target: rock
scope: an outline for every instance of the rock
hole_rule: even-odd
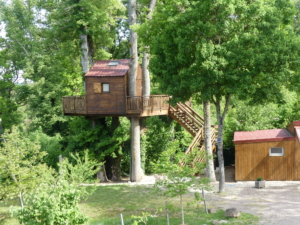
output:
[[[229,210],[228,208],[224,214],[225,217],[231,217],[236,218],[240,216],[240,212],[236,210],[238,209],[235,208],[229,208]]]
[[[217,225],[225,224],[229,222],[225,220],[217,221],[219,220],[214,220],[212,223],[212,224]]]
[[[208,213],[213,214],[217,212],[217,210],[215,209],[210,209],[209,207],[208,212]]]

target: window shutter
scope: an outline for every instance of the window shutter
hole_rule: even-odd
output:
[[[101,83],[94,83],[94,93],[102,93],[102,87]]]

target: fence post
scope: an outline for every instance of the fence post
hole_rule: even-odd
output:
[[[124,215],[120,214],[121,225],[124,225],[123,216]]]
[[[167,225],[170,225],[169,221],[169,217],[168,206],[168,201],[165,202],[166,208],[166,215]]]
[[[206,214],[208,214],[208,210],[207,209],[205,197],[204,193],[204,189],[202,187],[202,194],[204,201],[204,203]]]

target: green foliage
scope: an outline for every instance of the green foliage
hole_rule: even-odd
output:
[[[93,188],[80,186],[81,182],[89,181],[97,172],[100,165],[102,165],[95,160],[91,160],[88,155],[88,151],[85,151],[83,158],[80,158],[78,154],[70,156],[76,161],[75,165],[70,164],[68,159],[64,159],[62,163],[59,166],[59,174],[55,174],[50,182],[45,181],[40,181],[40,185],[28,194],[24,196],[25,207],[13,207],[11,210],[14,217],[18,218],[20,223],[31,225],[32,224],[83,224],[87,221],[87,217],[81,213],[78,205],[80,200],[93,193],[95,186]]]
[[[83,224],[87,221],[87,217],[80,212],[78,205],[83,193],[77,186],[66,181],[59,181],[55,184],[43,184],[38,187],[35,191],[30,194],[26,196],[25,201],[26,206],[22,209],[16,208],[12,208],[13,216],[18,218],[19,222],[26,225],[51,224],[68,224],[72,225]]]
[[[131,217],[133,221],[132,225],[137,225],[142,224],[146,225],[148,220],[148,216],[149,217],[153,216],[149,213],[147,212],[142,212],[142,215],[140,216],[134,216],[134,215]]]
[[[209,100],[213,98],[219,99],[223,96],[230,94],[235,95],[242,99],[252,98],[256,102],[260,102],[281,99],[281,87],[294,77],[298,66],[297,53],[299,39],[295,35],[291,26],[294,19],[294,8],[290,1],[271,1],[267,0],[261,1],[218,1],[214,2],[208,1],[199,1],[174,0],[158,4],[152,20],[143,24],[139,30],[141,39],[148,44],[153,55],[150,62],[150,68],[158,79],[162,89],[172,96],[172,101],[186,100],[196,93],[199,100],[205,99]]]
[[[59,171],[60,173],[69,183],[74,184],[80,184],[84,182],[91,182],[93,179],[95,183],[96,181],[93,176],[98,172],[100,167],[104,163],[100,163],[96,160],[92,159],[90,159],[88,151],[84,151],[84,154],[81,158],[78,153],[74,154],[70,154],[71,158],[75,161],[74,165],[69,162],[68,158],[63,159],[63,160],[59,165]]]
[[[189,193],[189,188],[202,188],[209,189],[208,180],[205,178],[199,178],[194,175],[205,167],[203,163],[193,163],[194,155],[190,154],[179,153],[176,151],[176,147],[162,153],[158,163],[156,164],[155,171],[166,176],[164,180],[158,180],[155,184],[155,190],[163,193],[163,195],[171,197],[181,196],[185,194]],[[185,166],[179,165],[184,162]]]
[[[262,181],[264,179],[262,177],[258,177],[257,180],[258,181]]]
[[[50,179],[53,171],[46,166],[43,162],[43,158],[47,153],[40,151],[40,144],[36,141],[32,141],[28,138],[20,133],[21,132],[14,127],[11,133],[6,132],[2,137],[2,145],[0,148],[0,198],[6,199],[10,198],[14,198],[20,195],[20,194],[29,192],[33,190],[41,183]]]
[[[43,132],[41,128],[40,128],[31,133],[30,131],[29,135],[28,135],[31,141],[36,141],[40,143],[40,151],[43,151],[47,153],[43,158],[45,163],[49,166],[53,168],[57,168],[58,158],[62,153],[62,146],[61,144],[62,138],[59,134],[55,134],[55,136],[49,136]]]
[[[107,118],[103,121],[96,121],[96,127],[92,128],[91,120],[86,120],[85,118],[77,117],[70,120],[70,128],[69,135],[65,139],[67,146],[66,150],[69,152],[82,151],[89,148],[90,153],[93,154],[96,159],[100,161],[104,161],[105,156],[110,155],[114,158],[116,153],[122,154],[122,148],[125,142],[129,140],[129,121],[125,118],[120,118],[120,125],[115,129],[112,128],[112,118]]]
[[[258,130],[273,129],[284,128],[291,122],[299,119],[299,113],[298,96],[296,92],[289,91],[282,88],[283,98],[281,103],[267,103],[259,105],[257,104],[252,104],[248,101],[242,101],[235,98],[232,99],[231,109],[228,113],[225,123],[224,144],[227,148],[233,146],[233,136],[235,131],[253,131]]]

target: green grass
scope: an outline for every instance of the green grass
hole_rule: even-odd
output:
[[[88,225],[120,225],[120,214],[122,214],[126,225],[132,224],[131,218],[133,215],[138,216],[142,216],[143,212],[149,214],[147,225],[151,225],[166,224],[165,211],[165,201],[168,201],[168,204],[172,206],[170,210],[170,225],[177,225],[181,224],[180,215],[179,198],[167,199],[156,194],[153,194],[150,187],[145,185],[135,185],[131,186],[123,185],[111,185],[107,186],[99,186],[94,193],[85,200],[81,202],[80,207],[83,213],[87,215],[89,219]],[[242,213],[242,216],[237,219],[227,219],[223,217],[224,211],[221,210],[214,214],[205,214],[202,203],[197,210],[196,205],[188,205],[186,204],[193,201],[193,195],[184,196],[185,218],[185,223],[188,225],[212,224],[212,220],[227,220],[231,222],[228,224],[257,224],[258,218],[250,214]],[[9,212],[9,204],[13,203],[17,204],[17,202],[4,203],[0,202],[0,225],[11,225],[18,224],[16,220],[11,218]]]

